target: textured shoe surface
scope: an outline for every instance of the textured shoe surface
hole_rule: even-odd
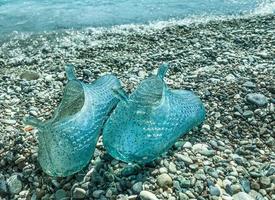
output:
[[[150,77],[142,82],[136,90],[128,97],[120,90],[115,91],[121,100],[105,124],[103,132],[103,143],[109,154],[118,159],[129,163],[133,162],[142,163],[146,163],[152,161],[162,153],[168,150],[175,142],[181,136],[189,131],[194,127],[202,123],[205,117],[205,110],[203,105],[199,98],[190,91],[180,90],[174,90],[168,89],[163,79],[169,65],[163,65],[159,68],[158,75]]]
[[[68,65],[66,68],[66,73],[69,80],[65,88],[63,98],[52,119],[43,122],[31,117],[25,118],[25,123],[32,125],[38,128],[38,137],[39,145],[38,160],[44,172],[52,176],[67,176],[75,173],[79,171],[88,164],[93,154],[98,138],[101,129],[107,117],[110,112],[118,102],[118,99],[114,97],[111,87],[120,87],[120,83],[118,79],[112,75],[106,75],[100,78],[91,84],[86,84],[76,79],[73,71],[73,66]]]

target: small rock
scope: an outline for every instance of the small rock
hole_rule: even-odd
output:
[[[251,93],[246,96],[247,101],[258,106],[264,106],[268,103],[267,99],[263,94],[257,93]]]
[[[165,188],[172,186],[173,184],[172,178],[167,174],[162,174],[158,176],[157,179],[157,183],[160,187]]]
[[[250,187],[250,183],[248,179],[246,178],[242,178],[240,181],[241,184],[243,188],[246,193],[249,193],[251,189]]]
[[[20,193],[20,190],[21,192],[23,186],[21,180],[20,180],[18,175],[13,175],[7,179],[7,183],[9,191],[12,194],[16,194]]]
[[[240,185],[238,184],[233,184],[235,185],[231,185],[231,190],[233,194],[235,194],[241,191],[242,189]]]
[[[5,180],[1,180],[0,178],[0,196],[2,194],[6,194],[8,191],[7,186],[7,182],[6,184]]]
[[[56,191],[54,195],[56,200],[62,200],[67,199],[67,194],[65,190],[61,189],[60,189]]]
[[[256,86],[253,82],[249,81],[246,81],[243,85],[244,87],[251,88],[255,88]]]
[[[36,80],[40,77],[38,73],[33,71],[26,71],[22,73],[21,72],[20,79],[24,79],[28,81],[35,80]]]
[[[83,69],[83,76],[91,77],[92,76],[92,72],[88,69]]]
[[[172,162],[171,161],[168,168],[169,170],[169,172],[174,173],[178,172],[177,171],[176,165]]]
[[[198,144],[193,145],[192,150],[194,153],[199,153],[206,156],[211,156],[215,154],[215,151],[210,149],[207,144],[198,143]]]
[[[177,154],[176,152],[175,157],[176,157],[184,162],[184,163],[189,164],[193,164],[193,160],[188,156],[187,155]]]
[[[86,191],[84,189],[76,187],[73,192],[73,197],[77,199],[84,199],[86,196]]]
[[[16,120],[8,119],[1,119],[0,121],[5,124],[12,125],[16,124]]]
[[[189,200],[189,197],[185,194],[181,192],[179,194],[179,200]]]
[[[220,196],[221,194],[220,189],[218,187],[210,185],[209,190],[210,194],[213,196]]]
[[[246,118],[248,118],[252,117],[254,113],[252,111],[248,110],[243,112],[243,116]]]
[[[236,77],[232,74],[230,74],[225,77],[226,81],[231,82],[235,82],[236,81]]]
[[[138,174],[140,170],[140,166],[139,168],[138,165],[130,165],[126,166],[121,172],[121,175],[126,177],[129,176]]]
[[[104,190],[95,190],[93,193],[93,197],[96,198],[100,198],[101,195],[105,193]]]
[[[135,194],[139,194],[143,189],[143,183],[142,182],[138,182],[134,184],[132,188],[132,190],[133,190]]]
[[[143,200],[159,200],[154,194],[148,191],[141,191],[139,196],[141,196],[139,197]]]
[[[270,177],[268,177],[264,176],[260,178],[260,183],[262,187],[262,188],[266,188],[270,186],[271,185],[271,181]]]
[[[189,142],[185,142],[183,146],[184,148],[188,148],[188,149],[192,148],[192,144]]]
[[[253,200],[255,199],[248,194],[244,192],[240,192],[238,193],[233,195],[233,200]]]

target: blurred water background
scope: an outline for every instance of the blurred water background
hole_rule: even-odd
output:
[[[14,32],[37,32],[53,30],[61,30],[71,28],[78,29],[88,27],[102,27],[125,24],[136,24],[147,23],[156,21],[185,19],[194,17],[203,19],[210,16],[217,18],[227,16],[234,16],[254,14],[259,14],[274,13],[275,9],[275,0],[185,0],[0,0],[0,34],[2,38]]]

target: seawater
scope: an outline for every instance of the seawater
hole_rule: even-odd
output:
[[[202,18],[209,16],[220,17],[242,15],[251,13],[255,13],[259,14],[267,12],[271,13],[275,13],[275,0],[187,0],[0,0],[0,35],[3,36],[16,32],[35,32],[66,29],[70,28],[101,27],[107,27],[115,25],[130,24],[145,24],[153,21],[174,20],[198,17]]]

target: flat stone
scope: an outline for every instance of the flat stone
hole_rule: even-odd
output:
[[[141,191],[139,195],[142,200],[159,200],[154,194],[148,191]]]
[[[244,87],[251,88],[255,88],[256,86],[253,82],[249,81],[246,81],[243,85]]]
[[[172,178],[167,174],[162,174],[158,176],[157,179],[157,183],[160,187],[165,188],[172,186],[173,184]]]
[[[20,180],[18,175],[13,175],[7,179],[7,183],[9,191],[12,194],[16,194],[20,193],[20,190],[21,192],[23,186],[21,180]]]
[[[175,157],[179,158],[178,159],[183,161],[184,163],[189,164],[193,164],[193,160],[188,156],[180,154],[175,154]]]
[[[28,81],[35,80],[39,79],[40,75],[36,72],[32,71],[26,71],[20,74],[20,79],[24,79]]]
[[[73,197],[77,199],[84,199],[86,196],[86,191],[84,189],[76,187],[73,192]]]
[[[238,193],[233,195],[233,200],[255,200],[253,197],[248,194],[244,192],[240,192]]]
[[[12,125],[16,124],[16,120],[8,119],[0,119],[1,122],[5,124]]]
[[[264,106],[268,103],[267,99],[263,94],[257,93],[251,93],[247,95],[246,98],[249,103],[259,106]]]

